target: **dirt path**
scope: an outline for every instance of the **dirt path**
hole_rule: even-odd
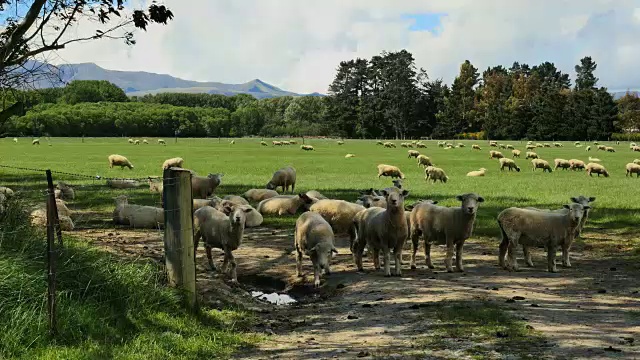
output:
[[[199,250],[197,261],[199,288],[208,304],[242,303],[259,312],[262,319],[257,329],[271,335],[258,348],[242,352],[235,358],[250,359],[392,358],[403,359],[493,359],[594,359],[611,358],[640,359],[640,266],[637,249],[632,249],[638,235],[622,237],[607,233],[588,232],[585,240],[574,247],[572,257],[573,269],[561,268],[557,274],[547,273],[543,249],[534,250],[534,268],[523,267],[519,273],[510,273],[497,267],[497,244],[495,239],[474,239],[465,246],[466,273],[443,273],[443,247],[433,248],[435,271],[426,270],[423,256],[418,256],[418,270],[408,270],[408,250],[405,256],[403,277],[385,278],[381,272],[375,272],[370,258],[365,261],[366,274],[356,273],[345,238],[340,240],[331,275],[318,291],[309,286],[312,281],[311,262],[305,258],[303,270],[308,274],[301,280],[296,277],[291,230],[248,229],[243,247],[236,252],[240,285],[230,287],[222,276],[209,272],[203,249]],[[498,332],[489,339],[464,328],[484,330],[469,323],[443,320],[447,304],[458,304],[461,318],[466,318],[465,309],[490,306],[540,332],[546,341],[531,336],[530,343],[500,343],[511,335]],[[119,231],[114,235],[112,230],[91,232],[95,242],[120,253],[162,258],[162,234]],[[296,305],[276,306],[251,299],[246,290],[285,291],[301,301]],[[221,262],[221,251],[213,255]]]

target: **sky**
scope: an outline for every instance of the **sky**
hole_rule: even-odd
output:
[[[467,59],[482,71],[491,66],[499,65],[510,66],[515,60],[533,65],[549,61],[574,78],[574,67],[583,56],[592,56],[599,66],[596,73],[601,85],[615,91],[640,88],[640,73],[637,69],[640,58],[640,0],[334,0],[164,0],[176,17],[167,26],[157,25],[136,33],[137,45],[129,47],[119,40],[102,40],[72,45],[57,53],[53,63],[93,62],[104,68],[122,70],[138,70],[169,74],[191,80],[242,83],[257,78],[286,90],[302,93],[318,92],[326,93],[340,61],[358,57],[369,58],[383,51],[406,49],[414,54],[417,66],[425,68],[432,79],[440,78],[450,84],[458,72],[460,64]],[[69,36],[92,34],[96,24],[82,23],[70,31]],[[134,0],[134,6],[144,5],[146,0]]]

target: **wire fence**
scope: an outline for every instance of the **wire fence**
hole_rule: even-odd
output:
[[[98,313],[105,323],[120,324],[127,309],[140,308],[140,300],[160,304],[176,300],[167,297],[165,293],[141,294],[144,289],[154,288],[168,283],[182,290],[188,308],[196,310],[195,285],[191,183],[191,173],[185,170],[175,169],[166,170],[163,177],[125,178],[112,178],[45,169],[0,165],[0,266],[7,266],[6,274],[12,275],[10,267],[24,260],[25,268],[42,266],[45,270],[44,276],[25,277],[21,269],[15,268],[16,280],[0,284],[5,301],[16,301],[31,307],[34,314],[46,313],[46,324],[39,324],[53,337],[64,331],[65,339],[86,336],[92,330],[83,321],[84,313],[68,314],[79,309]],[[63,323],[59,322],[60,312],[65,314]],[[0,315],[5,307],[0,298]],[[152,285],[143,288],[140,284]],[[158,272],[158,266],[165,271]]]

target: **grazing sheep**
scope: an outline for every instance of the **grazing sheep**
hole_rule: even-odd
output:
[[[418,151],[414,150],[408,150],[408,158],[416,158],[421,154]]]
[[[426,202],[420,203],[413,208],[410,215],[412,248],[411,268],[416,269],[415,255],[418,249],[420,236],[424,239],[426,263],[429,269],[434,269],[430,254],[432,244],[446,244],[447,249],[445,265],[448,272],[453,272],[452,259],[455,245],[456,255],[456,269],[460,272],[464,271],[462,260],[463,247],[465,240],[471,237],[479,203],[484,202],[484,198],[473,192],[456,196],[457,200],[461,201],[461,207],[444,207]]]
[[[235,140],[231,140],[230,142],[230,146],[231,145],[235,144]]]
[[[615,152],[615,149],[612,147],[607,147],[604,149],[608,152]]]
[[[13,140],[14,143],[17,143],[18,141],[18,139],[14,137]]]
[[[438,179],[439,180],[443,183],[446,183],[449,179],[449,178],[446,174],[443,169],[436,167],[432,166],[428,166],[425,170],[425,181],[426,181],[430,179],[434,182],[434,185]]]
[[[526,156],[525,159],[539,159],[539,157],[537,153],[533,152],[526,152]]]
[[[499,144],[498,148],[499,147],[501,149],[506,149],[506,145],[502,144]]]
[[[352,158],[356,156],[357,155],[353,154],[349,153],[350,154],[346,154],[345,157],[346,158]]]
[[[463,148],[466,146],[464,144],[460,143],[458,143],[457,146],[459,148]]]
[[[417,144],[416,142],[416,147],[419,148],[426,148],[428,147],[424,144],[419,142]]]
[[[638,176],[636,177],[640,177],[640,165],[633,163],[628,163],[626,166],[626,177],[635,173]]]
[[[640,159],[635,159],[634,158],[633,163],[636,164],[640,165]]]
[[[314,147],[310,145],[301,145],[301,149],[307,151],[313,151],[314,149]]]
[[[275,190],[263,189],[251,189],[246,191],[243,195],[244,198],[251,202],[255,203],[280,195]]]
[[[194,258],[201,237],[204,242],[208,262],[213,271],[217,271],[212,259],[211,249],[214,247],[224,251],[224,258],[221,272],[226,273],[230,264],[230,274],[232,282],[237,282],[237,264],[232,252],[241,246],[246,220],[246,214],[252,210],[245,207],[237,207],[228,215],[209,206],[205,206],[194,213]]]
[[[480,168],[479,170],[475,171],[468,172],[466,176],[471,177],[481,177],[485,176],[487,168]]]
[[[120,189],[138,188],[141,184],[137,180],[129,179],[109,179],[106,181],[106,185],[111,188]]]
[[[344,141],[337,141],[337,144],[340,145],[344,145]]]
[[[495,142],[490,142],[489,145],[491,147],[498,147],[498,144]]]
[[[134,145],[139,145],[140,143],[140,141],[139,140],[135,140],[134,143]]]
[[[192,176],[191,180],[192,186],[192,194],[194,198],[205,199],[214,193],[216,189],[221,183],[221,178],[225,175],[221,173],[214,174],[210,173],[206,177],[202,176]]]
[[[391,276],[390,263],[390,251],[393,250],[395,261],[395,270],[394,275],[401,276],[401,270],[402,250],[408,236],[409,228],[408,230],[404,209],[404,200],[409,194],[408,190],[396,191],[390,191],[382,190],[382,195],[386,197],[387,208],[385,209],[375,207],[367,209],[357,214],[354,220],[354,224],[357,231],[357,237],[352,249],[355,263],[359,271],[363,271],[362,261],[362,257],[365,247],[368,246],[373,253],[373,258],[374,266],[376,270],[380,269],[380,251],[382,251],[384,260],[384,272],[386,277]]]
[[[481,150],[481,147],[479,145],[475,144],[472,145],[472,150]]]
[[[541,143],[536,143],[536,147],[539,148],[541,148],[545,146]]]
[[[600,150],[606,151],[606,148],[608,148],[604,145],[598,145],[597,148],[598,152]]]
[[[281,146],[284,144],[280,141],[272,141],[272,145],[275,146]]]
[[[425,155],[419,155],[417,158],[417,162],[419,167],[422,166],[426,167],[429,166],[433,166],[433,163],[432,163],[430,158]]]
[[[171,158],[164,161],[162,168],[164,170],[169,169],[167,168],[175,167],[182,168],[183,166],[184,160],[180,157],[174,157],[176,158]]]
[[[6,197],[4,198],[9,198],[13,197],[15,193],[14,192],[13,190],[7,187],[1,186],[0,187],[0,194],[4,195]]]
[[[512,150],[516,148],[512,145],[510,144],[509,144],[507,144],[506,147],[506,149],[510,149]]]
[[[405,177],[398,167],[390,165],[382,164],[377,165],[378,171],[378,179],[382,176],[395,178],[399,178],[404,179]]]
[[[109,166],[111,168],[113,168],[113,166],[120,166],[122,170],[124,167],[128,167],[129,169],[133,169],[134,167],[130,161],[125,157],[121,155],[113,154],[108,156]]]
[[[601,174],[605,176],[605,177],[609,177],[609,173],[608,172],[604,166],[600,164],[592,162],[591,162],[586,165],[586,173],[590,176],[592,176],[592,173],[596,173],[599,178],[600,174]]]
[[[588,146],[584,149],[587,151],[591,151],[591,146]]]
[[[383,145],[385,144],[381,141],[376,141],[376,145]]]
[[[515,251],[518,245],[522,245],[527,264],[532,267],[533,265],[528,247],[543,245],[547,248],[547,267],[549,272],[557,272],[555,261],[556,252],[559,245],[562,249],[562,258],[563,266],[570,267],[569,254],[569,249],[574,239],[585,210],[591,209],[589,205],[585,206],[577,203],[562,206],[569,211],[544,211],[512,207],[504,210],[497,216],[497,221],[502,233],[502,240],[499,247],[499,266],[516,272],[518,268]],[[508,252],[508,265],[505,264],[505,256]]]
[[[446,143],[445,141],[438,141],[437,145],[439,146],[437,147],[444,147]]]
[[[128,143],[133,144],[134,142],[134,140],[130,138],[128,139]]]
[[[330,275],[330,263],[333,253],[338,253],[334,245],[334,234],[329,223],[318,214],[310,212],[308,212],[301,215],[296,221],[294,239],[294,244],[297,252],[296,263],[296,273],[298,277],[302,277],[302,260],[303,254],[309,256],[312,262],[314,270],[314,286],[319,288],[320,282],[320,274],[323,270],[326,275]]]
[[[166,145],[166,143],[164,139],[158,139],[157,141],[159,144]]]
[[[512,151],[512,156],[515,158],[520,158],[521,152],[520,150],[515,149],[513,150]]]
[[[576,159],[571,159],[569,160],[570,166],[570,170],[576,171],[577,170],[581,169],[585,169],[586,166],[584,162],[580,160]]]
[[[164,209],[156,207],[139,205],[128,204],[128,199],[126,195],[121,195],[115,198],[116,207],[113,212],[113,222],[117,225],[128,225],[132,228],[145,228],[156,229],[164,226]]]
[[[71,200],[75,199],[75,192],[73,188],[69,185],[64,182],[60,181],[56,186],[57,189],[60,190],[60,194],[59,198],[63,199],[64,200]]]
[[[507,158],[501,158],[500,161],[500,169],[502,172],[506,166],[509,170],[510,172],[513,168],[514,169],[518,172],[520,172],[521,169],[518,167],[514,160]]]
[[[263,146],[268,146],[268,145],[265,141],[261,141],[260,144]]]
[[[534,171],[538,168],[542,169],[543,172],[548,171],[548,172],[552,172],[553,171],[550,165],[546,160],[540,159],[535,159],[531,161],[532,165],[532,171]]]
[[[296,195],[279,195],[262,201],[258,204],[257,209],[262,215],[277,215],[282,216],[286,214],[294,215],[300,206],[311,203],[312,199],[303,193]]]
[[[272,176],[271,180],[265,185],[266,189],[275,190],[279,187],[281,187],[283,193],[288,191],[289,186],[291,186],[291,193],[295,192],[296,176],[296,172],[295,168],[290,166],[279,169]]]
[[[546,148],[550,148],[551,146],[552,145],[548,143],[544,143],[543,146]]]
[[[536,146],[531,144],[529,144],[525,146],[526,150],[532,150],[536,148]]]
[[[143,141],[143,144],[148,144],[148,141],[145,139],[143,139],[142,143]]]
[[[291,142],[289,141],[282,141],[282,145],[291,145]]]
[[[634,146],[630,149],[635,152],[640,152],[640,146]]]
[[[555,147],[563,147],[563,144],[556,142],[553,144]]]
[[[601,162],[601,159],[595,158],[593,158],[589,156],[589,162]]]
[[[504,156],[501,152],[497,151],[491,150],[489,159],[499,159],[504,157]]]
[[[390,142],[386,142],[383,144],[385,148],[396,148],[396,145],[394,143]]]
[[[570,168],[571,167],[571,163],[568,160],[557,158],[553,160],[555,165],[554,170],[557,170],[557,168],[562,168],[560,169],[566,170]]]
[[[32,141],[32,145],[40,145],[40,139],[35,139]]]
[[[580,141],[575,141],[574,144],[576,145],[580,144]],[[594,141],[594,143],[595,143],[595,142]]]
[[[577,148],[580,148],[584,146],[581,144],[579,144],[574,146]]]

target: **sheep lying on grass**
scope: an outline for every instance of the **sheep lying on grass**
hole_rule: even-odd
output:
[[[13,190],[7,187],[1,186],[0,187],[0,194],[4,195],[6,198],[10,198],[14,196],[14,194],[15,194]]]
[[[43,204],[37,208],[32,211],[29,216],[30,222],[32,226],[41,227],[47,227],[47,215],[46,206]],[[75,225],[72,220],[71,217],[59,214],[58,218],[59,218],[60,229],[64,231],[72,231],[75,229]]]
[[[211,174],[210,172],[206,177],[200,176],[192,176],[191,180],[192,186],[192,194],[194,198],[205,199],[213,194],[218,186],[221,184],[221,178],[225,175],[221,173]]]
[[[55,188],[59,191],[59,195],[56,195],[56,198],[59,198],[65,200],[71,200],[75,199],[75,192],[73,188],[71,186],[64,182],[60,181]]]
[[[562,249],[563,266],[570,267],[569,256],[569,249],[574,239],[585,210],[591,207],[576,203],[562,206],[569,211],[561,212],[551,212],[513,207],[503,210],[498,216],[497,220],[502,233],[502,239],[499,249],[499,266],[509,270],[517,271],[518,268],[515,251],[519,244],[523,246],[526,263],[533,268],[533,265],[528,247],[543,245],[547,248],[547,267],[549,272],[557,272],[555,261],[556,252],[559,245]],[[505,262],[505,256],[508,252],[508,266]]]
[[[268,146],[268,145],[265,141],[261,141],[260,144],[263,146]]]
[[[172,158],[165,160],[162,166],[162,169],[165,170],[169,168],[174,167],[182,168],[184,163],[184,162],[183,158],[179,157],[174,157],[176,158]]]
[[[277,170],[272,176],[271,180],[265,185],[266,189],[273,190],[277,190],[278,187],[281,187],[283,193],[288,191],[290,185],[292,194],[295,190],[296,178],[296,171],[294,167],[289,166]]]
[[[303,254],[309,256],[312,262],[314,270],[314,286],[319,288],[320,282],[320,274],[322,270],[328,276],[330,273],[330,263],[333,253],[338,253],[334,245],[334,233],[329,223],[318,214],[313,212],[306,212],[297,219],[295,226],[294,244],[297,253],[296,262],[296,273],[298,277],[302,277],[302,260]]]
[[[312,198],[319,200],[327,199],[327,197],[315,190],[311,190],[306,192],[306,195]]]
[[[354,219],[354,224],[357,231],[357,237],[352,247],[353,254],[355,263],[359,271],[363,271],[362,258],[365,247],[368,246],[373,253],[373,258],[374,266],[376,270],[380,269],[380,252],[382,251],[384,258],[384,272],[385,276],[391,276],[390,263],[390,253],[393,249],[395,260],[395,270],[394,275],[401,276],[402,249],[408,236],[408,230],[404,209],[404,200],[409,194],[408,190],[390,191],[382,190],[382,195],[386,197],[387,208],[385,209],[374,207],[359,212]]]
[[[377,195],[368,195],[364,194],[366,195],[361,195],[356,202],[356,204],[363,206],[364,208],[377,207],[386,208],[386,201],[384,197],[376,194]]]
[[[223,200],[217,197],[213,197],[215,198],[207,199],[194,199],[192,200],[193,204],[193,210],[194,212],[201,208],[206,206],[210,206],[215,208],[218,209],[220,204]]]
[[[115,198],[116,207],[113,212],[113,220],[115,225],[128,225],[132,228],[146,228],[153,229],[162,228],[164,225],[164,209],[150,206],[128,204],[128,197],[125,195],[121,195]]]
[[[249,202],[244,198],[240,196],[234,195],[227,195],[223,197],[222,200],[226,200],[233,204],[238,205],[249,205]]]
[[[471,177],[484,177],[486,173],[487,169],[485,168],[480,168],[479,170],[468,172],[466,176]]]
[[[304,204],[309,204],[313,200],[303,193],[296,195],[280,195],[261,201],[258,205],[257,210],[263,215],[277,215],[282,216],[288,214],[293,215],[297,212],[298,208]]]
[[[243,195],[244,198],[251,202],[255,203],[280,195],[275,190],[263,189],[251,189],[246,191]]]
[[[232,252],[240,247],[242,241],[246,219],[246,214],[252,211],[251,209],[241,206],[234,209],[228,215],[209,206],[206,206],[197,210],[194,214],[194,256],[201,238],[203,239],[209,264],[214,272],[216,269],[212,259],[211,249],[214,247],[224,251],[224,259],[221,272],[226,273],[230,264],[230,274],[232,282],[237,282],[237,264]]]
[[[520,172],[521,169],[519,168],[513,159],[505,158],[501,158],[500,161],[500,170],[503,171],[505,167],[509,169],[510,172],[513,168],[514,169],[518,172]]]
[[[124,167],[128,167],[129,169],[133,169],[134,167],[130,161],[125,157],[121,155],[113,154],[109,156],[108,155],[109,167],[112,168],[115,166],[120,166],[122,170]]]
[[[589,162],[601,162],[602,160],[598,158],[594,158],[590,156],[589,157]]]
[[[106,181],[106,185],[111,188],[120,189],[136,188],[140,186],[141,185],[138,181],[131,179],[109,179]]]
[[[396,178],[404,179],[405,177],[398,167],[390,165],[383,164],[379,164],[377,167],[378,171],[378,179],[382,176]]]
[[[345,157],[346,158],[352,158],[356,156],[357,155],[353,154],[349,153],[350,154],[346,154]]]
[[[594,173],[596,173],[599,178],[600,174],[604,175],[604,177],[609,177],[609,173],[608,172],[604,166],[600,164],[592,162],[591,162],[587,164],[586,168],[586,172],[590,177]]]
[[[462,260],[463,247],[465,240],[471,237],[479,203],[484,202],[484,198],[474,193],[469,193],[456,196],[461,203],[461,207],[442,207],[429,202],[422,202],[416,205],[411,212],[411,235],[412,245],[411,268],[416,269],[415,259],[420,237],[424,238],[426,263],[430,270],[434,268],[430,254],[431,244],[446,244],[447,249],[445,265],[448,272],[453,272],[452,259],[455,245],[456,255],[456,269],[460,272],[464,271]]]

